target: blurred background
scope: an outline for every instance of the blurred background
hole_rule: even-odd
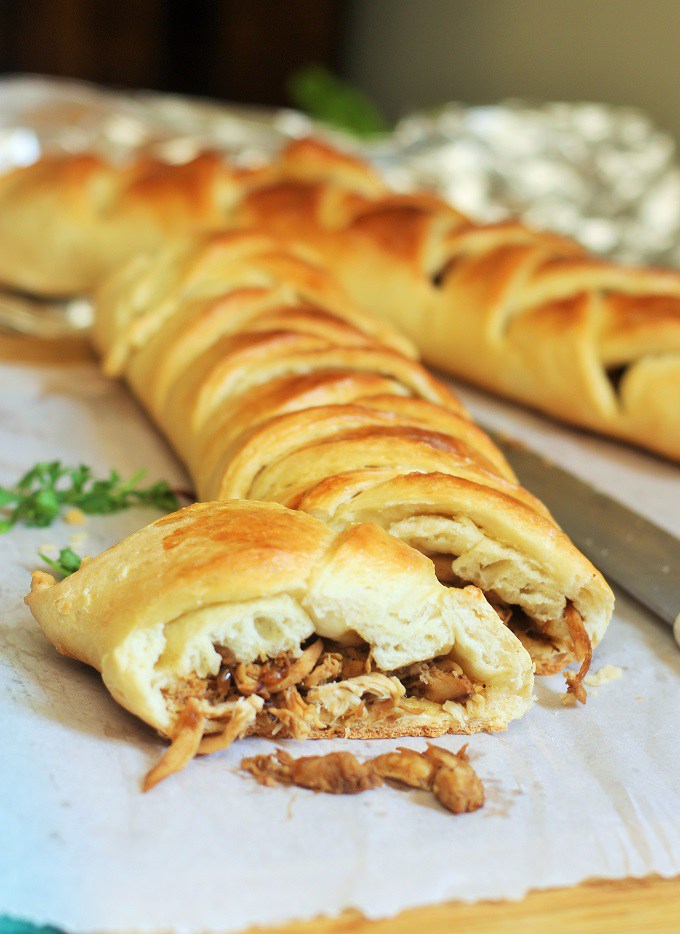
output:
[[[291,103],[286,79],[303,66],[318,62],[364,90],[390,123],[406,112],[450,100],[481,104],[515,96],[533,100],[594,100],[642,107],[659,126],[680,137],[680,0],[355,0],[0,0],[0,72],[42,73],[79,78],[119,87],[140,87],[208,96],[231,101],[277,105]]]

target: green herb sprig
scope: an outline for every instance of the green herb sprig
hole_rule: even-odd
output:
[[[78,570],[82,562],[82,558],[75,553],[69,546],[60,550],[59,555],[57,559],[51,559],[42,552],[38,552],[40,558],[50,566],[58,573],[64,576],[68,576]]]
[[[7,532],[18,523],[36,527],[45,527],[51,525],[66,506],[78,508],[87,514],[112,514],[134,506],[150,506],[165,512],[173,511],[179,507],[177,496],[166,481],[159,481],[145,488],[139,486],[145,472],[141,470],[125,481],[116,470],[111,470],[108,478],[95,478],[91,468],[82,464],[76,467],[65,466],[59,461],[38,463],[22,477],[14,487],[0,487],[0,534]]]
[[[295,72],[288,78],[287,89],[293,104],[317,120],[361,138],[369,138],[385,134],[391,129],[371,99],[358,88],[338,77],[323,66],[316,64],[311,64]]]

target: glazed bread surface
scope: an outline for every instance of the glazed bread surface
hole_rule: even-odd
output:
[[[360,197],[355,189],[341,188],[348,176],[347,159],[324,145],[301,141],[281,156],[288,177],[257,186],[245,194],[237,209],[243,225],[262,225],[280,234],[312,242],[359,306],[392,322],[413,339],[426,362],[488,390],[537,408],[559,419],[637,444],[680,461],[680,275],[677,271],[628,267],[600,260],[569,239],[532,229],[514,221],[484,226],[473,223],[442,200],[427,194],[397,195],[384,189],[378,196]],[[367,184],[378,184],[374,171],[364,164]]]
[[[314,246],[360,307],[395,324],[414,341],[427,363],[563,420],[637,444],[676,460],[680,457],[680,276],[677,272],[620,266],[596,259],[572,241],[513,222],[485,226],[475,224],[440,199],[427,194],[395,195],[367,164],[311,139],[292,143],[274,163],[258,169],[234,168],[208,152],[185,165],[168,165],[147,159],[115,168],[94,155],[45,160],[0,177],[0,281],[11,287],[48,294],[89,293],[112,268],[141,250],[155,250],[177,233],[203,229],[261,225],[287,238],[296,237]]]
[[[211,233],[173,244],[160,254],[136,258],[105,283],[98,296],[94,336],[108,374],[124,377],[190,469],[199,499],[271,501],[310,513],[338,532],[358,521],[374,522],[435,560],[440,579],[455,586],[473,583],[482,589],[530,650],[541,672],[556,671],[585,654],[578,626],[594,645],[601,639],[612,611],[612,594],[601,576],[559,529],[543,505],[519,485],[504,457],[448,388],[407,355],[410,348],[384,325],[358,311],[326,272],[312,263],[307,251],[258,232]]]
[[[223,225],[227,212],[258,174],[230,167],[212,153],[206,153],[186,164],[172,165],[148,158],[117,166],[93,154],[44,158],[33,165],[0,175],[0,280],[11,288],[51,296],[88,294],[114,267],[142,250],[153,250],[173,236],[193,230]]]

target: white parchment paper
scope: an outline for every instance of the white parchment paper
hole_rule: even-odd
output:
[[[138,509],[116,517],[89,519],[84,529],[61,523],[44,530],[16,529],[0,540],[0,913],[59,926],[70,932],[171,930],[181,932],[234,931],[252,924],[273,924],[356,908],[370,917],[389,916],[409,907],[451,899],[519,898],[530,889],[574,884],[589,878],[680,874],[680,738],[680,655],[669,628],[618,593],[616,617],[595,658],[595,670],[607,663],[622,667],[624,677],[592,690],[586,708],[561,706],[562,678],[539,679],[535,708],[504,734],[474,736],[469,743],[474,763],[485,784],[489,803],[476,814],[455,817],[439,809],[426,794],[383,788],[355,797],[331,797],[283,788],[264,789],[234,771],[242,755],[273,749],[271,742],[253,739],[197,762],[144,796],[139,781],[163,748],[151,730],[114,704],[94,671],[58,655],[41,634],[22,602],[39,545],[73,543],[77,551],[95,553],[154,517]],[[32,369],[0,366],[0,483],[10,483],[38,460],[56,459],[130,473],[144,466],[150,479],[184,480],[178,464],[123,388],[100,379],[94,367]],[[680,474],[675,467],[466,391],[465,398],[486,422],[514,434],[677,533],[680,526]],[[327,741],[314,744],[285,743],[295,754],[326,751],[344,744]],[[356,742],[346,744],[361,757],[397,744]],[[455,750],[461,743],[455,736],[441,741]]]

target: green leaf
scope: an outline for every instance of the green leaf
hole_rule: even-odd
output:
[[[83,559],[75,553],[69,546],[60,551],[59,560],[62,566],[71,573],[72,573],[79,569]]]
[[[82,464],[76,468],[72,469],[70,473],[71,482],[73,491],[80,492],[92,475],[92,469]]]
[[[178,499],[166,481],[159,481],[146,488],[138,487],[145,471],[139,471],[125,481],[117,470],[111,470],[108,478],[94,478],[92,468],[82,464],[75,467],[64,466],[58,461],[38,463],[21,477],[14,488],[0,487],[0,509],[4,510],[4,515],[0,514],[0,534],[6,532],[18,522],[35,527],[47,527],[57,518],[64,506],[74,506],[89,514],[109,514],[140,505],[151,506],[165,512],[173,511],[179,507]]]
[[[42,552],[38,552],[40,558],[58,573],[64,576],[68,576],[78,570],[82,562],[82,558],[75,553],[69,546],[60,550],[58,559],[51,559]]]
[[[317,120],[357,136],[367,138],[389,132],[389,126],[374,103],[359,89],[338,77],[321,65],[312,64],[293,73],[288,79],[287,89],[293,104]]]
[[[68,471],[63,467],[59,461],[53,461],[51,462],[40,462],[28,471],[19,481],[17,485],[17,491],[28,491],[33,486],[41,487],[54,486],[59,479]]]

